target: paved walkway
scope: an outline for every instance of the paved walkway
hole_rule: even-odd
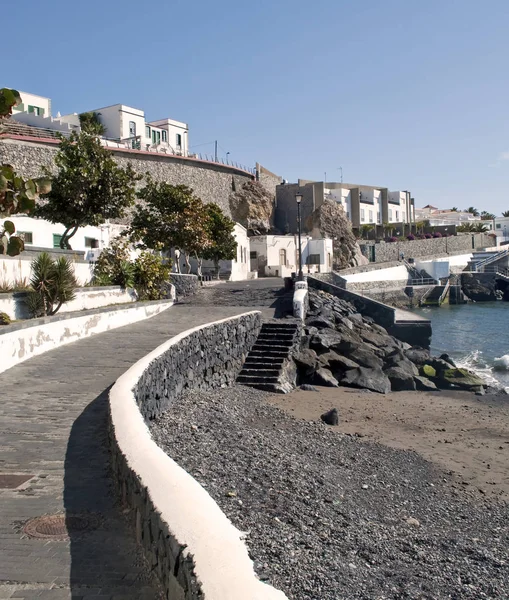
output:
[[[62,347],[25,362],[0,375],[0,474],[20,473],[34,476],[20,489],[0,489],[0,599],[15,598],[46,600],[72,599],[77,600],[151,600],[160,598],[159,586],[149,572],[124,515],[118,509],[110,478],[107,433],[107,389],[130,365],[169,338],[191,327],[255,309],[255,306],[200,306],[200,294],[196,303],[177,305],[153,318]],[[29,538],[22,534],[21,527],[31,517],[64,512],[68,515],[74,513],[98,515],[101,523],[95,531],[63,541],[51,541]],[[265,318],[273,316],[272,302],[261,302]],[[251,285],[250,289],[260,289],[264,283]],[[223,295],[229,286],[221,286]]]

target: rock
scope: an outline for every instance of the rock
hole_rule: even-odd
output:
[[[310,343],[310,348],[314,350],[319,354],[325,353],[341,344],[342,339],[342,335],[334,330],[330,329],[323,329],[318,333],[311,338]]]
[[[302,384],[299,388],[300,390],[305,391],[309,391],[316,392],[318,391],[317,388],[310,384]]]
[[[448,355],[448,354],[444,353],[440,355],[439,359],[440,359],[446,362],[454,367],[456,367],[456,365],[452,358]]]
[[[256,181],[247,181],[241,188],[230,195],[229,202],[232,217],[236,222],[240,223],[250,231],[257,235],[266,234],[272,229],[274,208],[274,204],[272,194],[260,183]]]
[[[419,366],[426,364],[430,359],[430,353],[427,349],[416,348],[412,347],[403,351],[406,358],[416,365]]]
[[[331,352],[321,355],[319,359],[320,364],[330,369],[332,373],[336,376],[336,372],[342,373],[347,370],[352,368],[356,368],[360,366],[359,364],[348,358],[331,351]]]
[[[426,363],[434,368],[438,376],[445,371],[455,368],[453,365],[444,360],[439,358],[431,357]]]
[[[352,321],[346,317],[342,317],[339,319],[339,323],[343,325],[349,329],[349,330],[353,330],[353,326],[354,328]]]
[[[358,346],[350,350],[346,350],[344,353],[347,357],[364,367],[381,369],[383,365],[383,361],[378,357],[369,349],[362,345],[363,346]]]
[[[314,372],[313,380],[316,385],[320,385],[330,387],[338,387],[339,384],[336,378],[332,375],[331,371],[325,368],[321,367]]]
[[[391,388],[393,391],[414,390],[416,389],[416,385],[414,381],[414,374],[401,367],[390,367],[384,371],[385,375],[389,378],[391,384]]]
[[[334,329],[335,325],[334,322],[320,315],[321,316],[311,317],[306,319],[306,326],[316,328],[317,330],[326,329]]]
[[[338,411],[336,408],[332,408],[332,409],[322,414],[320,418],[325,423],[329,425],[336,426],[339,422],[339,418]]]
[[[435,378],[437,374],[436,375],[436,370],[431,366],[426,364],[421,366],[420,371],[420,372],[424,377],[429,378]]]
[[[483,274],[462,273],[461,278],[461,284],[462,290],[467,297],[476,302],[489,301],[493,301],[497,299],[496,290],[496,281],[494,276],[489,279],[481,282],[479,279]]]
[[[439,380],[442,385],[444,383],[448,386],[455,386],[467,390],[474,390],[480,387],[483,387],[483,380],[473,373],[472,373],[465,369],[457,368],[454,368],[443,371],[439,376]]]
[[[412,517],[410,517],[406,519],[406,523],[411,526],[416,527],[420,527],[420,522],[416,519]]]
[[[370,390],[376,392],[385,394],[391,392],[391,385],[390,381],[380,368],[372,368],[358,367],[360,368],[348,370],[340,381],[342,385]]]
[[[400,368],[412,375],[418,375],[419,371],[415,364],[409,360],[406,356],[401,350],[397,350],[389,355],[384,361],[385,368],[395,367]]]
[[[317,355],[315,351],[310,349],[302,349],[294,358],[294,360],[300,373],[305,376],[312,375],[316,369],[318,365],[318,359]]]
[[[414,381],[416,385],[416,389],[422,391],[435,391],[438,389],[436,385],[431,380],[426,377],[418,376],[414,376]]]

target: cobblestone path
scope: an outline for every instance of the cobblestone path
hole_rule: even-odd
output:
[[[116,379],[133,363],[169,338],[188,328],[258,308],[250,303],[246,306],[203,305],[203,298],[199,293],[195,301],[179,304],[150,319],[70,344],[27,361],[0,375],[0,474],[25,474],[30,479],[16,489],[0,487],[0,600],[10,598],[48,600],[72,599],[77,600],[155,600],[160,598],[159,589],[135,542],[133,533],[117,504],[110,476],[107,436],[107,391]],[[94,527],[82,534],[71,534],[70,539],[53,540],[30,538],[23,533],[23,525],[35,516],[65,514],[68,521],[74,515],[84,516]],[[266,318],[274,315],[269,303],[259,302]],[[229,284],[221,284],[221,294],[228,294]],[[254,288],[266,287],[270,296],[270,287],[263,281]],[[231,293],[231,305],[238,301]],[[233,284],[232,289],[239,289],[239,284]]]

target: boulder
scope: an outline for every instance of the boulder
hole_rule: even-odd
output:
[[[336,426],[339,422],[339,418],[338,411],[336,408],[332,408],[332,409],[322,414],[320,418],[325,423],[329,425]]]
[[[338,387],[339,384],[336,378],[332,375],[331,371],[325,368],[321,367],[315,371],[313,378],[313,382],[317,385],[325,386],[330,387]]]
[[[454,367],[456,367],[456,365],[452,358],[448,354],[444,353],[440,355],[439,359],[440,359],[446,362]]]
[[[318,366],[318,359],[317,355],[315,351],[310,349],[303,349],[293,358],[296,364],[300,374],[305,376],[312,375]]]
[[[305,322],[306,326],[315,328],[319,330],[324,329],[334,329],[335,326],[334,322],[328,319],[321,315],[313,317],[307,318]]]
[[[381,370],[383,365],[383,361],[377,356],[368,348],[364,345],[353,348],[349,350],[344,351],[344,354],[350,359],[354,361],[363,367],[372,368],[377,368]]]
[[[473,373],[472,373],[465,369],[457,368],[452,368],[444,371],[439,374],[439,384],[446,384],[446,386],[453,386],[467,390],[475,390],[484,385],[483,380]]]
[[[347,371],[340,381],[341,385],[359,388],[385,394],[391,392],[391,385],[390,381],[380,368],[370,368],[360,367],[355,369],[351,369]]]
[[[347,358],[332,351],[321,355],[318,360],[321,365],[330,369],[334,374],[338,371],[342,373],[347,370],[352,368],[356,368],[360,366],[359,364]]]
[[[425,364],[432,366],[435,370],[438,375],[442,373],[447,370],[455,368],[454,365],[440,358],[431,357]]]
[[[428,378],[435,378],[437,374],[435,369],[432,366],[428,365],[422,365],[419,370],[420,374],[425,377]]]
[[[429,379],[425,377],[419,376],[414,376],[414,380],[417,390],[424,391],[435,391],[439,388]]]
[[[416,385],[414,381],[414,375],[407,370],[400,367],[390,367],[384,371],[385,375],[388,377],[391,384],[391,388],[393,391],[414,390],[416,389]]]
[[[334,345],[341,343],[342,337],[340,333],[330,329],[323,329],[316,334],[311,337],[309,345],[311,349],[316,351],[319,355],[329,351]]]
[[[303,384],[301,385],[300,385],[299,389],[303,391],[310,391],[315,392],[319,391],[312,385],[308,384]]]
[[[419,371],[415,364],[407,358],[405,354],[401,350],[397,350],[385,358],[384,362],[385,368],[396,367],[400,368],[404,370],[410,374],[414,376],[419,375]]]
[[[405,356],[412,362],[418,366],[424,365],[430,358],[430,354],[429,350],[418,348],[411,348],[404,351]]]

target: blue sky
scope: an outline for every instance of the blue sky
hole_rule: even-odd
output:
[[[411,190],[419,207],[429,203],[446,208],[471,206],[498,213],[509,208],[509,77],[509,2],[505,0],[313,0],[219,0],[135,2],[131,0],[89,0],[85,3],[25,0],[2,8],[3,32],[3,48],[12,48],[11,59],[2,63],[2,84],[53,98],[53,113],[79,112],[119,102],[144,109],[149,119],[169,117],[190,123],[190,145],[212,154],[214,140],[237,161],[253,166],[255,160],[291,181],[301,178],[339,180],[339,167],[343,168],[344,181]]]

